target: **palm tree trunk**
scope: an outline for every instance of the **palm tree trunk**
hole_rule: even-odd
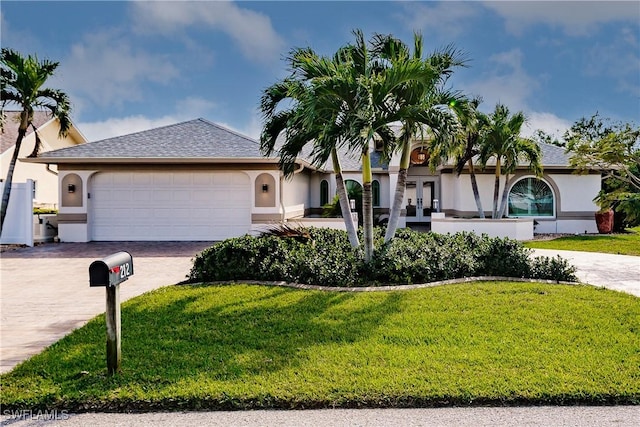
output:
[[[495,179],[494,186],[493,204],[492,215],[492,219],[497,219],[498,211],[499,190],[500,182],[500,158],[498,157],[496,161]]]
[[[508,197],[508,189],[507,187],[509,179],[509,175],[508,172],[505,176],[505,184],[502,195],[499,214],[498,218],[502,218],[504,215],[506,208],[507,201]]]
[[[371,162],[368,143],[363,150],[362,159],[363,201],[363,229],[364,235],[365,263],[369,263],[372,259],[374,254],[373,231],[373,215],[372,192],[372,179]]]
[[[13,176],[23,138],[25,136],[27,127],[21,124],[18,133],[13,154],[9,166],[7,173],[7,176],[4,182],[4,186],[0,208],[0,235],[4,228],[4,224],[10,197]]]
[[[341,167],[335,147],[331,152],[334,171],[336,179],[337,191],[341,208],[342,215],[345,223],[349,241],[352,247],[355,248],[359,247],[359,241],[356,228],[352,217],[347,193],[341,171]]]
[[[406,188],[406,180],[408,171],[410,156],[410,142],[406,141],[403,146],[400,164],[392,208],[386,230],[384,242],[387,243],[393,238],[396,232]]]
[[[485,216],[480,197],[476,178],[474,169],[473,160],[470,158],[468,161],[470,176],[471,183],[474,196],[480,219],[484,219]]]

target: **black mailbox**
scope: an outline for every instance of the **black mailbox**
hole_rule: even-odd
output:
[[[93,261],[89,267],[90,286],[115,286],[127,280],[134,272],[133,267],[132,256],[128,252],[122,251],[108,256],[100,260]]]

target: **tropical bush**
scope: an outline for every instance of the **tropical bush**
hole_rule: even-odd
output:
[[[363,286],[387,284],[416,284],[463,277],[494,276],[542,279],[561,281],[575,281],[575,268],[561,258],[531,257],[532,251],[513,239],[492,238],[471,233],[462,233],[443,235],[432,233],[421,233],[406,229],[399,230],[389,244],[383,246],[384,228],[376,228],[375,236],[380,248],[370,263],[365,263],[362,249],[352,249],[344,231],[319,228],[301,229],[301,236],[266,234],[256,237],[248,235],[219,242],[196,256],[189,278],[191,282],[246,280],[281,281],[329,286]]]

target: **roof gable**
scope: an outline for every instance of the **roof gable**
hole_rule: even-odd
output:
[[[3,130],[0,134],[0,153],[3,153],[15,145],[18,133],[20,122],[20,111],[8,111],[4,110],[4,121]],[[33,124],[37,129],[53,119],[47,111],[35,110],[33,116]],[[29,127],[25,136],[27,136],[33,133],[33,128]]]

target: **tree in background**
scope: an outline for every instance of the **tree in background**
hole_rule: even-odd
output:
[[[33,124],[34,109],[41,109],[48,110],[52,117],[56,117],[60,124],[59,136],[65,136],[71,125],[70,118],[70,103],[67,94],[59,90],[42,87],[53,74],[60,63],[46,60],[41,61],[35,56],[29,55],[25,57],[12,49],[2,48],[0,61],[2,66],[0,79],[1,87],[1,101],[0,116],[4,121],[4,109],[7,104],[17,106],[20,110],[20,122],[14,150],[5,179],[0,210],[0,234],[3,228],[8,206],[15,167],[23,139],[30,125],[36,133],[36,145],[31,156],[37,156],[40,143],[40,139]]]
[[[602,119],[597,112],[590,118],[582,118],[574,123],[570,129],[565,133],[564,138],[567,143],[567,152],[571,154],[571,166],[575,168],[577,173],[585,173],[590,169],[597,168],[603,173],[603,187],[594,201],[604,210],[612,209],[618,214],[617,229],[622,229],[626,226],[634,226],[640,224],[640,127],[627,123],[613,123],[608,119]]]

